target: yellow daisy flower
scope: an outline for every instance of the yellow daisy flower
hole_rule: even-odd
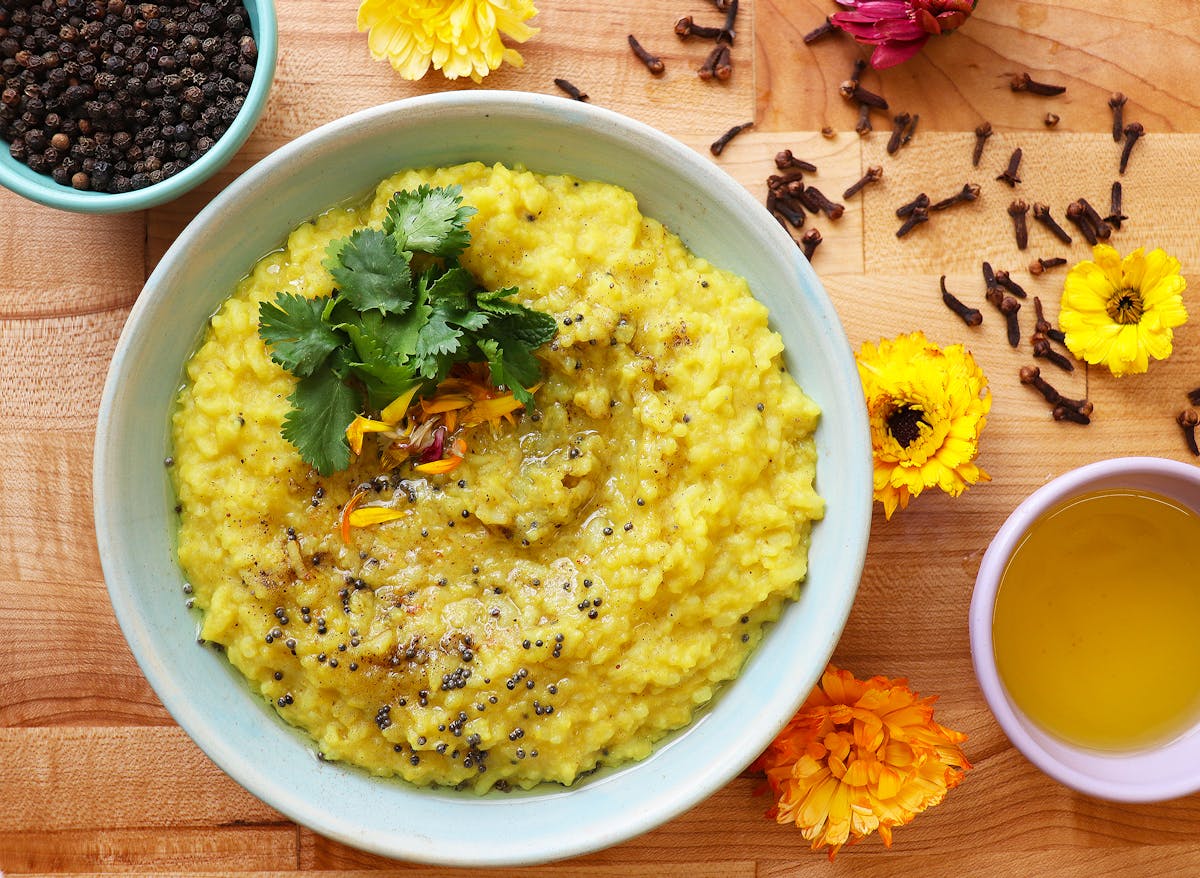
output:
[[[467,75],[478,84],[490,72],[505,62],[517,67],[523,66],[523,57],[514,49],[503,44],[502,35],[521,44],[539,31],[524,22],[538,13],[531,0],[363,0],[359,8],[357,23],[359,31],[369,31],[367,43],[375,60],[387,59],[404,79],[417,80],[423,77],[431,65],[450,80]]]
[[[856,357],[869,415],[874,458],[874,498],[884,504],[885,517],[889,519],[897,508],[902,509],[925,488],[937,487],[954,497],[979,480],[989,481],[989,476],[973,463],[992,400],[984,374],[961,344],[939,349],[919,331],[890,340],[881,340],[877,346],[866,342]]]
[[[1187,283],[1180,273],[1180,262],[1159,248],[1145,255],[1141,247],[1122,259],[1114,247],[1099,243],[1093,250],[1093,261],[1083,261],[1072,267],[1065,281],[1059,318],[1068,350],[1090,364],[1105,365],[1116,376],[1147,371],[1150,357],[1164,359],[1172,353],[1173,328],[1185,323],[1188,316],[1181,297]]]
[[[764,772],[777,801],[768,814],[781,824],[794,823],[816,851],[827,845],[831,861],[844,844],[854,844],[877,830],[886,847],[891,847],[893,827],[907,824],[920,812],[941,802],[971,767],[959,746],[967,736],[933,722],[933,697],[921,698],[908,688],[906,679],[877,676],[863,682],[831,664],[800,710],[751,768]]]

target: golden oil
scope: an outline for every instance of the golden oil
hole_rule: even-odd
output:
[[[1026,716],[1049,733],[1074,744],[1106,751],[1142,749],[1177,738],[1200,720],[1200,580],[1196,558],[1200,558],[1200,515],[1172,499],[1140,490],[1114,489],[1090,493],[1064,502],[1035,521],[1016,548],[1002,576],[993,617],[994,650],[999,674],[1012,699]]]

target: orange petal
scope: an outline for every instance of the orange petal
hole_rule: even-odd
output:
[[[404,416],[411,404],[412,400],[420,385],[415,385],[408,391],[399,397],[383,409],[380,416],[381,420],[393,425],[397,424]]]
[[[429,400],[421,400],[421,408],[427,414],[435,414],[465,408],[473,403],[471,398],[457,394],[440,394]]]
[[[347,544],[350,542],[350,516],[354,509],[362,500],[366,493],[365,491],[359,491],[350,498],[342,510],[340,521],[340,529],[343,542]]]
[[[350,527],[361,527],[396,520],[405,516],[407,511],[399,510],[393,507],[383,506],[368,506],[354,509],[348,517]]]
[[[452,471],[458,467],[462,462],[463,458],[455,456],[448,457],[422,464],[416,465],[414,469],[423,473],[430,474],[444,474]]]

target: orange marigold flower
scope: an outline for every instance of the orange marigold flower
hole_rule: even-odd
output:
[[[794,823],[816,851],[827,845],[831,861],[844,844],[853,844],[877,830],[885,845],[890,848],[893,828],[909,823],[920,812],[941,802],[949,790],[957,786],[970,766],[959,746],[967,736],[933,722],[933,697],[921,698],[907,687],[907,679],[877,676],[863,681],[831,664],[801,709],[751,767],[764,772],[777,801],[767,814],[781,824]]]

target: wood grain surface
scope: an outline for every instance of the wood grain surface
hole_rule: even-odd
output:
[[[759,778],[744,775],[683,816],[635,840],[570,862],[492,874],[591,878],[847,876],[1135,876],[1200,874],[1200,795],[1152,805],[1107,804],[1072,792],[1041,774],[1010,746],[988,711],[972,675],[966,621],[973,579],[987,542],[1017,503],[1033,489],[1076,465],[1121,454],[1151,454],[1192,462],[1173,419],[1200,378],[1200,249],[1200,94],[1189,77],[1200,64],[1200,8],[1164,0],[1102,5],[1086,0],[982,0],[968,25],[899,69],[865,74],[863,83],[921,121],[913,141],[893,157],[883,151],[891,122],[879,115],[871,137],[854,135],[855,112],[835,92],[860,50],[843,38],[804,45],[800,38],[835,8],[831,0],[743,0],[732,80],[705,84],[694,76],[706,49],[675,37],[672,22],[685,13],[712,24],[720,17],[707,0],[577,2],[539,0],[541,34],[522,48],[527,66],[496,72],[482,87],[555,93],[554,77],[570,78],[599,103],[654,125],[701,150],[730,125],[753,120],[756,128],[733,141],[718,163],[761,198],[776,149],[787,147],[819,164],[816,185],[836,197],[871,164],[884,166],[885,179],[849,202],[840,221],[814,221],[826,238],[813,259],[853,344],[920,328],[939,343],[967,343],[989,376],[994,402],[979,461],[993,479],[955,500],[927,494],[888,523],[877,511],[859,595],[834,659],[859,674],[905,675],[922,694],[938,694],[938,720],[970,735],[965,750],[976,767],[944,803],[898,831],[892,851],[873,838],[828,862],[794,831],[765,820]],[[40,207],[0,190],[0,535],[0,874],[145,874],[275,876],[476,875],[476,871],[391,862],[322,838],[263,805],[211,764],[164,711],[130,655],[107,602],[91,521],[91,458],[100,392],[120,329],[148,274],[187,222],[230,180],[280,144],[348,112],[413,95],[476,85],[431,77],[413,85],[369,58],[351,0],[279,0],[280,64],[266,113],[252,138],[224,171],[197,190],[149,212],[113,217],[78,216]],[[1063,270],[1032,278],[1024,267],[1036,256],[1086,257],[1082,241],[1065,248],[1031,225],[1029,250],[1017,251],[1006,207],[1014,196],[1050,204],[1058,216],[1079,195],[1104,208],[1118,167],[1106,98],[1116,89],[1131,96],[1125,115],[1148,129],[1123,180],[1129,224],[1113,237],[1118,249],[1163,246],[1183,261],[1193,322],[1176,333],[1176,354],[1146,375],[1117,380],[1092,368],[1055,378],[1062,392],[1094,400],[1096,420],[1086,428],[1052,422],[1041,399],[1016,380],[1029,352],[1008,347],[1000,320],[982,304],[981,260],[1006,268],[1056,315]],[[981,186],[979,201],[957,207],[898,241],[894,209],[919,192],[943,198],[969,181]],[[940,274],[961,298],[985,308],[984,325],[968,330],[942,306],[936,285]],[[1022,70],[1069,87],[1058,99],[1011,93],[1005,75]],[[665,59],[667,74],[652,79],[627,50],[628,32]],[[972,130],[985,118],[997,129],[978,169],[971,167]],[[1023,148],[1022,185],[1015,191],[994,179],[1015,147]],[[1062,118],[1053,130],[1042,123],[1049,110]]]

